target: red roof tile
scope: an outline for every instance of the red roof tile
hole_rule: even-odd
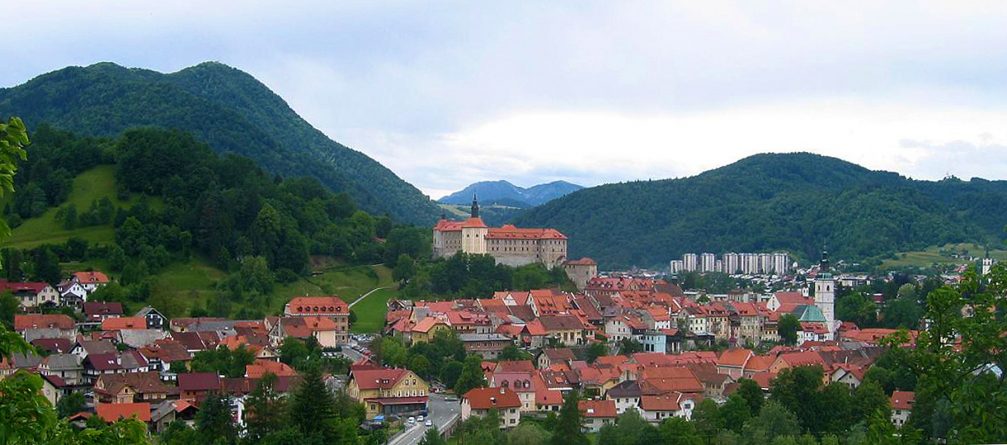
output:
[[[471,409],[478,410],[517,408],[521,407],[521,402],[517,394],[509,389],[505,388],[475,388],[463,395],[463,399],[468,401]]]
[[[582,414],[586,418],[613,418],[617,417],[617,412],[615,402],[614,400],[583,400],[578,402],[578,407]]]
[[[110,403],[108,404],[97,404],[96,409],[97,415],[107,422],[114,422],[120,419],[134,417],[143,422],[150,422],[151,418],[150,403]]]
[[[62,314],[27,314],[23,315],[14,315],[14,326],[16,331],[37,328],[54,328],[62,330],[72,330],[75,326],[73,319],[66,315]]]

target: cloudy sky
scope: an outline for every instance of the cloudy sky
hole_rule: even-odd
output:
[[[220,61],[249,72],[284,98],[301,116],[334,139],[371,156],[435,198],[478,180],[506,179],[523,186],[559,179],[590,185],[627,180],[689,176],[759,152],[812,151],[925,180],[946,176],[1007,178],[1007,2],[844,1],[840,2],[602,1],[541,2],[221,1],[128,2],[74,1],[18,2],[6,21],[0,86],[13,86],[45,71],[103,61],[170,72],[207,60]]]

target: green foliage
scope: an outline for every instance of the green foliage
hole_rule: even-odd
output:
[[[788,345],[795,345],[797,341],[797,332],[800,326],[799,320],[792,314],[782,314],[778,322],[778,334],[780,337],[783,344]]]
[[[324,384],[319,367],[310,365],[301,374],[303,379],[291,395],[287,416],[287,425],[304,439],[297,443],[328,444],[355,444],[357,440],[357,425],[362,419],[363,407],[349,400],[348,397],[336,398]]]
[[[519,348],[515,345],[511,344],[506,346],[500,353],[498,356],[498,361],[530,360],[533,358],[532,354]]]
[[[388,215],[399,221],[428,224],[438,215],[437,207],[416,188],[403,181],[388,169],[361,153],[334,142],[302,119],[279,97],[248,74],[218,63],[204,63],[169,75],[104,63],[85,67],[71,67],[43,75],[16,87],[0,91],[0,114],[16,111],[31,122],[48,122],[60,128],[91,135],[112,136],[130,128],[148,126],[185,129],[221,153],[233,153],[253,159],[271,173],[289,177],[305,175],[313,177],[328,189],[347,193],[366,210]]]
[[[554,445],[585,445],[589,444],[589,440],[583,432],[581,416],[578,405],[580,399],[579,394],[575,389],[566,394],[562,407],[561,407],[556,426],[552,431],[553,435],[550,443]]]
[[[687,252],[709,252],[785,250],[800,258],[817,258],[823,239],[828,239],[836,258],[863,259],[966,240],[1002,240],[1007,182],[976,179],[966,182],[955,180],[932,182],[911,180],[892,173],[873,171],[836,159],[806,153],[753,155],[736,163],[687,178],[652,181],[633,181],[590,188],[563,197],[527,211],[516,219],[516,225],[531,227],[555,227],[570,237],[570,257],[587,255],[610,267],[666,265],[668,260]],[[667,218],[672,210],[676,218]]]
[[[274,374],[266,374],[258,381],[254,390],[250,393],[246,403],[245,424],[246,422],[245,437],[246,441],[251,444],[257,444],[269,435],[283,430],[285,426],[283,415],[286,409],[285,399],[276,391],[275,386],[277,379]]]
[[[421,445],[447,445],[447,441],[442,438],[440,433],[436,427],[432,427],[427,430],[419,443]]]
[[[242,377],[245,375],[246,367],[254,362],[255,357],[253,353],[242,345],[234,350],[221,346],[216,349],[197,352],[190,363],[190,369],[194,372],[214,372],[232,378]]]
[[[17,297],[14,297],[10,291],[0,292],[0,325],[2,325],[8,329],[13,329],[13,320],[14,316],[18,311],[20,307],[20,303]]]
[[[644,348],[643,344],[631,337],[627,337],[618,342],[619,355],[629,355],[634,353],[643,352]]]
[[[235,444],[237,440],[237,432],[231,417],[230,409],[227,398],[215,393],[210,393],[200,405],[200,408],[195,420],[195,428],[201,441],[214,445],[224,445]]]
[[[86,401],[83,393],[79,391],[74,391],[65,395],[58,400],[56,407],[58,417],[65,418],[85,410],[86,406]]]
[[[836,317],[841,320],[855,322],[858,327],[865,328],[877,327],[878,323],[877,316],[877,306],[869,296],[862,292],[854,292],[838,298],[835,305]]]
[[[487,387],[487,383],[481,367],[482,360],[480,356],[476,355],[471,355],[465,358],[461,371],[453,388],[456,394],[463,395],[473,388]]]
[[[757,416],[760,412],[765,399],[762,389],[754,380],[743,378],[738,380],[738,387],[735,393],[746,401],[749,406],[751,416]]]
[[[473,297],[478,296],[489,297],[494,292],[502,289],[523,290],[557,287],[569,289],[572,285],[562,268],[547,269],[543,264],[531,264],[514,268],[501,264],[497,264],[494,258],[488,255],[474,255],[459,253],[446,259],[427,263],[418,268],[409,282],[402,290],[405,295],[411,297],[427,297],[431,295]]]
[[[589,364],[594,362],[600,357],[607,355],[608,351],[607,344],[599,342],[595,342],[590,344],[587,348],[586,360]]]

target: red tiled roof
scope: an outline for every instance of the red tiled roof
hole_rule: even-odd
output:
[[[592,258],[585,257],[578,260],[569,260],[564,264],[568,265],[583,266],[597,265],[597,261],[596,263]]]
[[[478,410],[517,408],[521,407],[521,402],[517,394],[509,389],[505,388],[475,388],[464,394],[463,398],[469,402],[471,409]]]
[[[285,317],[279,320],[285,334],[292,337],[299,338],[306,338],[314,335],[315,332],[320,332],[335,331],[339,329],[338,325],[333,319],[323,316],[301,316],[297,317]]]
[[[10,282],[4,279],[0,279],[0,291],[10,291],[16,294],[18,293],[29,292],[36,295],[44,290],[49,284],[45,282]]]
[[[323,297],[295,297],[288,302],[285,307],[285,313],[289,315],[317,315],[324,314],[349,315],[349,310],[345,302],[336,296],[325,296]]]
[[[613,418],[617,417],[617,412],[615,402],[614,400],[583,400],[578,402],[578,407],[582,414],[586,418]]]
[[[110,403],[108,404],[97,404],[96,409],[97,415],[105,421],[111,423],[119,420],[119,419],[135,417],[142,422],[150,422],[151,418],[150,403]]]
[[[103,315],[121,315],[124,313],[122,304],[118,302],[85,302],[83,305],[83,313],[89,317],[99,317]]]
[[[114,331],[128,329],[147,329],[146,320],[144,317],[114,317],[112,318],[108,318],[102,321],[101,325],[101,329],[105,331]]]
[[[640,407],[646,411],[678,411],[681,409],[680,402],[682,397],[680,393],[675,393],[668,395],[654,396],[646,395],[642,395],[640,401]]]
[[[216,373],[208,372],[196,372],[192,373],[178,374],[178,386],[181,391],[211,391],[220,390],[221,386],[221,382],[219,377]]]
[[[384,368],[382,369],[360,369],[351,371],[351,378],[356,381],[357,385],[361,390],[382,389],[387,389],[391,388],[401,379],[408,374],[409,370],[397,368],[390,369]]]
[[[732,348],[722,352],[718,360],[717,364],[721,366],[728,366],[740,368],[744,367],[754,354],[751,350],[743,348]]]
[[[523,239],[527,240],[554,239],[564,240],[568,238],[557,230],[549,228],[518,228],[512,225],[505,225],[499,228],[489,228],[485,239]]]
[[[496,364],[494,371],[498,373],[503,373],[520,372],[531,373],[535,371],[534,365],[531,360],[512,360],[510,361],[501,361]]]
[[[912,410],[915,399],[915,393],[910,391],[894,391],[891,397],[891,401],[892,409],[905,410]]]
[[[54,328],[62,330],[72,330],[75,326],[73,319],[66,315],[62,314],[27,314],[23,315],[14,315],[14,327],[16,331],[37,328]]]
[[[77,279],[77,281],[83,284],[104,284],[109,282],[109,278],[104,273],[96,271],[86,271],[84,272],[76,272],[72,275]]]
[[[297,375],[296,371],[291,367],[281,362],[277,362],[258,359],[252,364],[246,366],[246,372],[245,377],[251,379],[258,379],[268,373],[278,376],[292,376]]]

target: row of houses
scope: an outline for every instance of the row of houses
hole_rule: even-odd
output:
[[[64,306],[78,308],[88,299],[88,295],[92,293],[100,287],[109,283],[109,277],[102,272],[94,271],[73,272],[70,277],[62,281],[55,286],[44,282],[13,282],[6,280],[0,280],[0,292],[10,292],[17,298],[21,308],[25,310],[31,310],[39,308]]]
[[[88,395],[88,409],[70,420],[82,422],[94,415],[111,422],[123,417],[136,417],[157,432],[175,419],[191,422],[207,395],[212,392],[228,396],[236,421],[243,422],[244,400],[266,373],[278,376],[277,391],[284,394],[297,382],[298,376],[291,367],[279,361],[279,348],[286,338],[314,339],[323,347],[335,347],[347,343],[349,327],[349,308],[340,298],[330,297],[295,297],[285,306],[283,315],[257,320],[232,320],[208,317],[168,319],[154,308],[147,307],[131,315],[125,314],[121,303],[89,301],[81,303],[79,321],[64,314],[16,314],[13,328],[40,353],[18,353],[0,362],[0,379],[20,371],[40,374],[44,381],[43,394],[55,405],[60,398],[75,391]],[[243,377],[228,378],[212,373],[188,372],[189,364],[198,352],[219,349],[247,349],[254,357],[254,362],[246,366]]]

